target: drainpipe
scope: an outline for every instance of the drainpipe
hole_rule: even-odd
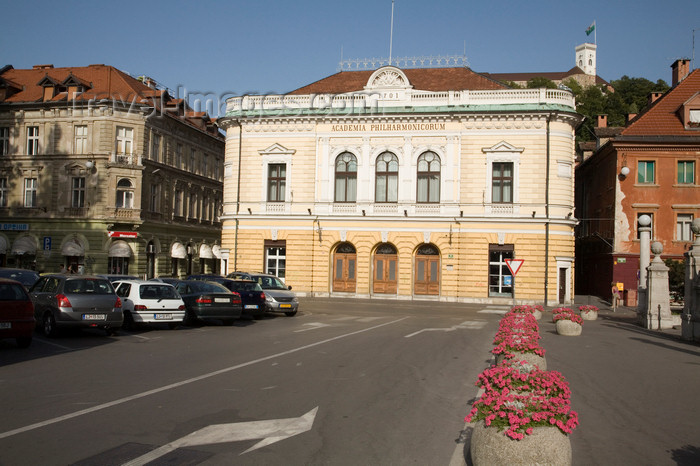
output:
[[[550,122],[553,114],[551,113],[547,116],[546,127],[546,179],[545,202],[546,221],[545,224],[545,261],[544,284],[544,303],[546,307],[548,303],[548,280],[549,258],[549,237],[550,233],[549,229],[550,205],[549,193],[550,187]]]
[[[235,228],[234,251],[234,271],[238,271],[237,262],[237,245],[238,241],[239,221],[240,199],[241,168],[242,148],[242,123],[239,119],[239,143],[238,152],[237,189],[236,209]]]

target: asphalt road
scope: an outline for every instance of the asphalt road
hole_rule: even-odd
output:
[[[299,315],[240,322],[231,327],[217,325],[169,330],[165,327],[142,329],[109,337],[97,331],[84,331],[49,340],[38,334],[29,350],[19,350],[12,341],[0,341],[0,465],[22,465],[223,464],[348,465],[449,464],[457,448],[469,401],[476,394],[475,379],[487,364],[492,339],[500,317],[494,306],[409,301],[302,299]]]

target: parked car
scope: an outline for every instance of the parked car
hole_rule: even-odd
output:
[[[21,348],[26,348],[30,346],[35,326],[34,307],[32,302],[25,288],[21,282],[14,280],[4,278],[0,278],[0,338],[15,338],[17,345]]]
[[[216,279],[220,278],[224,278],[223,276],[216,274],[192,274],[188,276],[187,275],[186,280],[200,280],[216,281]]]
[[[39,278],[40,274],[35,271],[26,269],[10,268],[6,268],[2,267],[0,270],[0,278],[6,278],[18,281],[28,290]]]
[[[122,300],[116,295],[114,287],[107,279],[99,276],[81,275],[52,274],[43,276],[30,288],[29,293],[34,305],[34,314],[37,323],[48,337],[56,336],[61,328],[103,328],[108,335],[112,335],[123,325]]]
[[[136,324],[149,323],[167,323],[170,328],[175,328],[182,323],[185,316],[185,304],[175,288],[172,284],[154,281],[136,280],[125,280],[114,283],[117,295],[122,299],[122,303],[124,315],[124,327],[131,330]]]
[[[230,273],[226,275],[226,279],[227,278],[239,280],[251,280],[251,274],[246,272],[236,271]]]
[[[291,290],[292,286],[287,286],[276,276],[269,274],[251,274],[252,280],[257,281],[265,293],[267,309],[267,312],[279,313],[283,313],[287,316],[293,316],[297,314],[299,303],[297,297]]]
[[[184,321],[186,325],[197,323],[198,321],[212,319],[221,320],[224,325],[230,325],[241,316],[242,310],[241,296],[215,282],[196,280],[182,280],[174,285],[185,303],[186,311]]]
[[[118,281],[127,280],[132,280],[139,279],[139,277],[130,275],[116,274],[101,274],[97,275],[106,278],[111,282],[113,283]]]
[[[262,318],[266,310],[266,296],[259,284],[255,281],[251,280],[240,280],[225,278],[221,278],[220,284],[233,292],[238,293],[241,298],[243,309],[243,315],[247,317],[251,317],[255,319]]]

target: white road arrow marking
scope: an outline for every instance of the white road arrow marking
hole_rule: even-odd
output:
[[[406,339],[411,337],[427,331],[439,331],[448,332],[453,331],[459,329],[481,329],[486,325],[486,321],[466,321],[458,325],[455,325],[449,328],[431,328],[423,329],[408,335],[404,335]]]
[[[330,324],[326,324],[318,322],[314,322],[310,323],[306,323],[303,325],[308,327],[300,330],[295,331],[295,333],[297,333],[312,330],[330,326]]]
[[[299,418],[294,418],[213,425],[206,427],[165,445],[126,463],[122,466],[142,466],[175,450],[182,447],[213,444],[256,439],[263,439],[247,450],[241,453],[241,455],[260,448],[310,430],[313,424],[318,408],[318,406]]]

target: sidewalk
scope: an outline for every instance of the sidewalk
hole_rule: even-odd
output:
[[[578,337],[564,337],[557,334],[549,313],[540,322],[541,345],[546,349],[548,369],[560,371],[568,379],[572,392],[572,406],[579,414],[580,425],[571,436],[574,465],[669,465],[700,464],[700,423],[697,418],[700,411],[700,346],[680,340],[680,329],[657,331],[647,330],[638,325],[635,308],[621,307],[614,314],[607,303],[593,303],[600,308],[598,321],[585,321],[582,335]]]
[[[545,348],[548,370],[560,371],[569,382],[572,393],[572,408],[579,413],[580,426],[571,434],[573,465],[700,465],[700,345],[680,341],[680,328],[660,331],[647,330],[636,324],[635,308],[622,307],[613,313],[608,303],[591,296],[590,303],[600,308],[598,321],[585,321],[582,336],[566,337],[557,334],[549,312],[545,312],[540,322],[541,346]],[[588,297],[581,297],[573,308],[589,303]]]

